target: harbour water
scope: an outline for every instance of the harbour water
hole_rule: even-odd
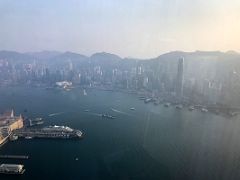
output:
[[[17,114],[21,113],[25,116],[34,118],[43,116],[45,125],[63,125],[82,130],[84,134],[83,140],[22,139],[13,142],[9,142],[0,148],[0,154],[20,154],[29,156],[29,160],[0,159],[0,163],[10,163],[25,164],[26,173],[18,177],[14,176],[1,176],[0,179],[18,179],[35,180],[49,179],[53,180],[66,179],[72,180],[83,179],[138,179],[189,180],[205,180],[240,179],[240,120],[238,116],[229,119],[209,113],[203,113],[199,111],[190,111],[186,108],[180,110],[173,107],[155,106],[151,103],[146,104],[138,99],[137,95],[115,92],[95,90],[87,90],[87,95],[83,95],[82,89],[74,89],[70,91],[56,90],[47,90],[43,88],[21,87],[0,87],[0,111],[14,108]],[[102,113],[113,115],[116,119],[101,118]],[[135,107],[135,111],[131,111],[131,107]]]

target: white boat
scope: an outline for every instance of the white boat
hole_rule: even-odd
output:
[[[129,109],[131,110],[135,110],[135,108],[133,107],[131,108]]]
[[[25,139],[32,139],[34,138],[30,136],[26,136]]]
[[[87,94],[86,90],[84,88],[83,93],[85,97]]]
[[[195,109],[194,106],[190,106],[188,109],[190,110],[188,111],[193,111]]]
[[[10,141],[16,141],[18,138],[19,137],[15,135],[11,135],[13,136],[10,136]]]
[[[170,105],[170,103],[165,103],[164,105],[165,107],[169,107]]]
[[[205,108],[203,108],[202,107],[201,112],[207,112],[209,111]]]

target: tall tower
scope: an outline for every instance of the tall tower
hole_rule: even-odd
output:
[[[73,64],[71,60],[69,60],[69,71],[72,71],[73,69]]]
[[[14,118],[14,110],[12,109],[10,117],[13,118]]]
[[[181,99],[183,95],[183,85],[184,75],[183,77],[184,69],[184,59],[182,56],[180,59],[179,57],[178,64],[177,78],[176,87],[176,94],[179,99]]]

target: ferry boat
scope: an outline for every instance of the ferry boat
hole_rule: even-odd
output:
[[[152,100],[152,98],[147,98],[147,100],[146,98],[144,102],[147,103],[151,102]]]

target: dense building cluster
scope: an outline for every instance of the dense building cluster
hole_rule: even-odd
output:
[[[240,55],[236,53],[206,52],[195,52],[191,53],[177,52],[173,52],[165,54],[153,59],[144,60],[134,59],[124,59],[112,54],[104,53],[98,53],[88,57],[70,52],[59,54],[55,56],[42,59],[38,57],[18,53],[13,54],[5,52],[4,56],[0,54],[0,85],[16,85],[23,84],[35,86],[39,86],[43,85],[50,86],[54,85],[58,82],[71,82],[73,86],[79,86],[100,87],[104,88],[129,90],[139,92],[144,92],[150,94],[155,97],[170,98],[176,98],[176,100],[182,100],[191,101],[195,103],[232,105],[236,106],[239,105],[240,99],[239,95],[240,75]]]

